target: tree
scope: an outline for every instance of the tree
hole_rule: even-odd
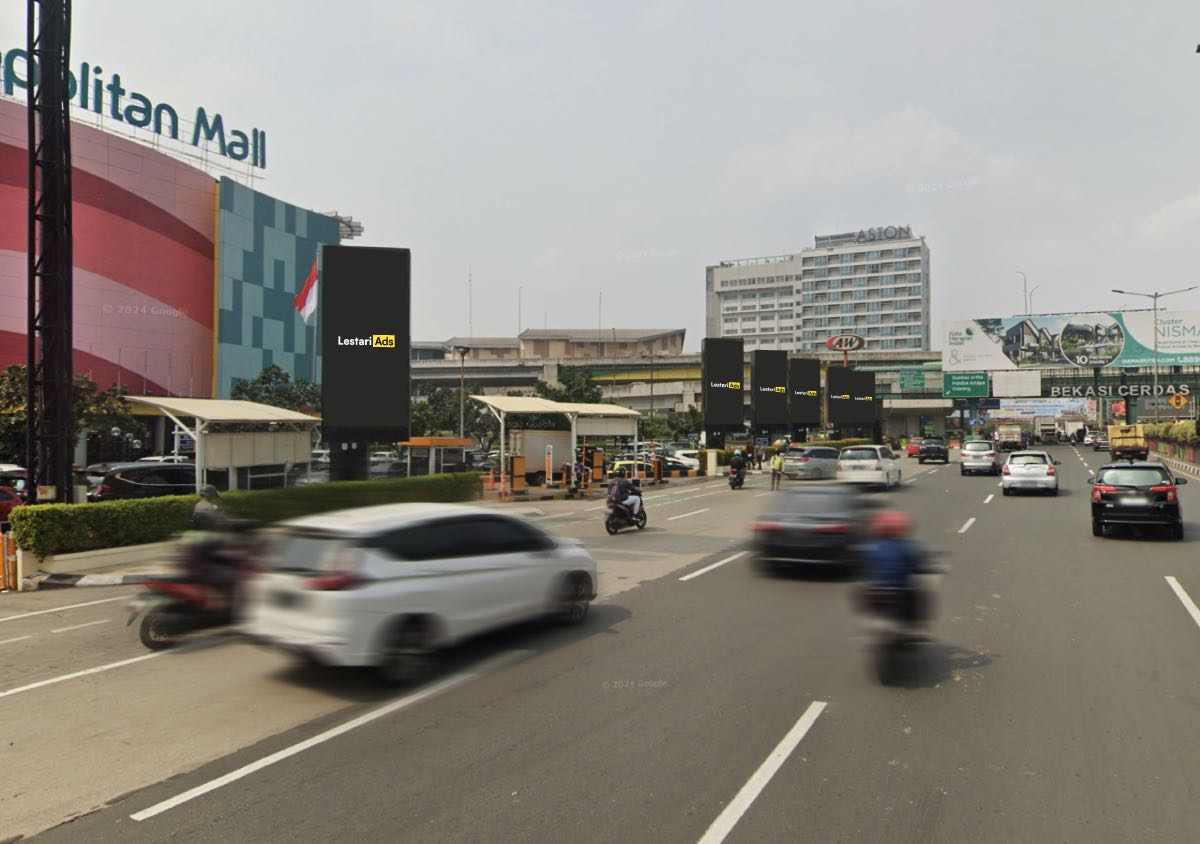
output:
[[[320,412],[320,391],[316,384],[305,379],[292,382],[289,374],[276,364],[271,364],[266,367],[253,379],[238,379],[231,390],[231,399],[250,401],[301,412]]]
[[[410,416],[411,436],[456,436],[459,429],[460,405],[460,392],[458,388],[434,387],[414,393]],[[478,384],[467,384],[463,419],[465,436],[475,439],[483,450],[490,450],[499,434],[499,423],[488,409],[469,397],[473,394],[480,394],[481,390]]]
[[[591,370],[585,367],[563,367],[559,373],[559,386],[556,387],[540,380],[534,386],[535,395],[553,401],[573,403],[600,403],[603,395],[601,387],[594,382]]]

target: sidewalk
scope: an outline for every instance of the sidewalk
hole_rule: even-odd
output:
[[[1155,452],[1151,452],[1150,460],[1161,463],[1169,467],[1174,471],[1189,475],[1194,478],[1200,478],[1200,466],[1175,458],[1171,458]]]

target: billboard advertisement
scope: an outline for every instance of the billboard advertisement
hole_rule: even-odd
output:
[[[751,357],[751,397],[752,417],[756,427],[777,428],[785,427],[789,424],[788,403],[788,355],[786,351],[775,351],[755,350]]]
[[[797,359],[789,360],[789,413],[791,425],[795,427],[815,428],[819,426],[821,421],[820,394],[820,362],[815,359]]]
[[[828,421],[834,425],[848,425],[863,426],[872,425],[876,420],[875,377],[874,372],[867,372],[839,367],[828,367],[826,377],[828,412]]]
[[[943,371],[1036,369],[1074,367],[1083,369],[1098,368],[1154,366],[1154,317],[1151,311],[1088,312],[943,322]],[[1158,318],[1158,361],[1160,366],[1200,364],[1200,311],[1160,311]]]
[[[1042,393],[1041,372],[1037,370],[1028,371],[1002,372],[993,373],[991,387],[993,397],[1002,398],[1021,398],[1040,397]]]
[[[410,402],[410,250],[404,249],[325,245],[322,255],[322,272],[317,293],[322,297],[321,324],[323,352],[322,403],[324,427],[342,429],[383,441],[399,441],[408,439]]]
[[[743,342],[741,338],[705,338],[702,342],[702,383],[704,424],[707,429],[714,426],[742,428],[744,422],[744,408],[743,389],[744,365]]]

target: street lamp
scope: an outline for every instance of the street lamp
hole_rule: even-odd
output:
[[[1029,291],[1026,274],[1022,271],[1015,271],[1023,278],[1023,284],[1025,311],[1025,317],[1031,316],[1031,306],[1032,296],[1040,286],[1034,286],[1033,291]]]
[[[1195,285],[1190,287],[1173,291],[1148,293],[1112,289],[1112,292],[1124,295],[1134,295],[1152,299],[1153,307],[1154,362],[1154,367],[1152,371],[1153,383],[1153,395],[1155,399],[1155,419],[1159,419],[1158,382],[1158,368],[1159,364],[1158,347],[1158,331],[1157,326],[1158,300],[1163,297],[1191,291],[1197,289]]]
[[[654,365],[656,354],[652,351],[647,353],[643,353],[642,357],[650,359],[650,410],[649,414],[651,423],[653,422],[655,413],[654,402],[654,394],[655,372]]]
[[[470,351],[469,347],[458,345],[454,347],[454,351],[460,355],[460,422],[459,437],[463,438],[465,434],[465,355]]]

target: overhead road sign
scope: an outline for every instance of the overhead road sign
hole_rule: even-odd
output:
[[[989,396],[989,381],[987,372],[943,372],[943,396],[949,398],[985,398]]]

